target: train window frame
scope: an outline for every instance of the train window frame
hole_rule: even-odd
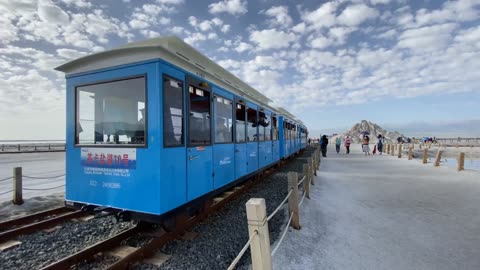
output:
[[[278,127],[278,117],[276,115],[272,115],[271,117],[272,121],[272,126],[271,124],[272,129],[272,133],[271,135],[272,141],[277,141],[279,140]],[[274,132],[275,134],[275,139],[274,136]],[[274,120],[275,118],[275,122]]]
[[[257,108],[246,106],[246,141],[247,143],[254,142],[259,142],[258,137],[258,108]],[[257,125],[255,127],[256,131],[253,136],[254,138],[256,134],[257,136],[257,140],[249,140],[249,126],[248,111],[250,109],[251,109],[255,111],[255,118],[256,116],[255,123],[253,124]]]
[[[235,140],[234,135],[234,120],[236,126],[236,117],[234,117],[234,100],[230,99],[218,94],[214,93],[213,99],[214,101],[214,118],[213,116],[214,121],[213,128],[214,140],[214,144],[230,144],[234,143]],[[223,102],[227,101],[230,102],[231,107],[230,111],[231,115],[231,119],[230,120],[232,121],[230,129],[230,138],[231,140],[227,142],[217,142],[217,118],[218,114],[217,107],[217,103],[220,98]]]
[[[187,109],[186,113],[187,117],[187,147],[211,146],[213,144],[212,123],[212,93],[211,89],[208,89],[203,87],[199,87],[195,82],[202,82],[204,81],[193,77],[187,77],[186,85],[185,86],[187,90],[186,92],[187,98],[186,100],[187,104]],[[208,92],[209,96],[208,98],[209,110],[209,133],[208,131],[209,139],[209,143],[204,143],[201,142],[197,143],[192,143],[191,140],[192,136],[191,127],[192,122],[190,118],[191,108],[191,100],[190,93],[199,94],[198,90],[203,91],[201,96],[205,95],[203,92]],[[190,88],[193,87],[193,89]]]
[[[148,95],[149,92],[148,87],[148,77],[147,73],[142,73],[133,75],[118,77],[112,79],[108,79],[98,80],[86,83],[73,86],[74,90],[74,135],[73,146],[76,148],[86,147],[95,148],[148,148],[148,114],[149,116]],[[79,134],[78,132],[80,116],[79,111],[79,92],[80,92],[79,88],[84,87],[96,85],[116,82],[129,80],[143,78],[144,80],[144,95],[145,99],[144,104],[144,112],[143,116],[144,122],[144,139],[143,144],[107,144],[99,143],[101,144],[89,143],[79,143]]]
[[[247,135],[247,130],[246,126],[247,120],[246,122],[247,114],[247,106],[241,102],[235,101],[235,105],[234,112],[235,110],[234,116],[235,114],[235,119],[234,142],[237,144],[247,143],[247,139],[246,141]],[[237,107],[238,105],[243,106],[243,113],[244,119],[243,128],[244,140],[241,142],[238,141],[237,130],[237,111],[236,113]]]
[[[265,142],[265,134],[266,130],[264,125],[260,124],[261,115],[265,116],[266,114],[263,109],[258,109],[257,112],[257,134],[258,142]]]
[[[266,119],[268,123],[268,125],[266,126],[264,126],[265,131],[264,134],[265,140],[263,140],[267,142],[269,141],[273,141],[272,138],[272,113],[268,112],[265,112]],[[268,137],[267,136],[268,133]],[[268,132],[267,131],[268,129]]]
[[[184,147],[185,145],[185,91],[185,87],[184,89],[185,84],[183,80],[174,77],[163,73],[162,80],[162,119],[163,123],[162,126],[163,148],[171,148]],[[166,95],[163,83],[165,79],[173,80],[176,81],[181,84],[182,107],[182,111],[181,124],[182,124],[181,131],[181,144],[169,145],[166,144],[165,129],[165,121],[164,117],[165,103],[165,97]]]

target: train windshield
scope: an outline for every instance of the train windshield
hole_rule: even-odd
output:
[[[145,145],[146,121],[146,108],[145,104],[146,88],[145,77],[132,78],[76,87],[76,144],[107,144],[116,145],[120,144],[137,145]]]

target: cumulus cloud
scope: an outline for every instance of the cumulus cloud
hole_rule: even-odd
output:
[[[222,13],[224,12],[229,13],[233,15],[241,15],[247,13],[247,1],[237,0],[224,0],[219,2],[213,3],[208,6],[209,8],[209,12],[213,14]]]
[[[293,22],[292,18],[289,16],[288,11],[288,7],[286,6],[274,6],[265,11],[265,15],[266,15],[273,18],[270,20],[270,24],[273,26],[289,27]]]
[[[356,5],[349,6],[344,9],[338,18],[338,22],[345,25],[352,26],[356,26],[362,23],[367,20],[376,18],[380,14],[377,10],[368,6],[364,4],[360,4]]]
[[[287,47],[294,41],[296,40],[296,36],[292,33],[288,33],[283,31],[281,31],[274,29],[269,29],[260,31],[254,30],[250,35],[250,40],[258,45],[260,50],[271,49],[275,49]]]
[[[69,18],[68,14],[59,7],[53,4],[45,2],[40,2],[38,9],[38,14],[40,18],[41,19],[46,22],[48,22],[56,24],[65,24],[69,23]]]

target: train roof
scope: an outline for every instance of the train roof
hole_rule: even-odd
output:
[[[271,100],[261,93],[244,82],[240,79],[211,60],[177,37],[163,37],[150,39],[138,42],[133,42],[121,47],[93,54],[73,60],[55,68],[55,70],[64,72],[67,76],[90,71],[132,63],[160,58],[215,83],[223,88],[231,90],[238,95],[253,99],[252,101],[260,101],[260,105],[271,108],[268,104]]]

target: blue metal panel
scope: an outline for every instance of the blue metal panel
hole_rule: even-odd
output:
[[[231,182],[235,179],[235,161],[234,157],[235,145],[233,144],[217,144],[213,146],[214,150],[214,187],[215,189],[223,186]]]
[[[246,143],[242,143],[240,144],[235,144],[235,178],[237,179],[247,174],[248,173],[247,166],[247,145]]]
[[[158,106],[159,94],[158,67],[156,63],[149,62],[101,72],[94,72],[78,76],[70,77],[67,81],[67,88],[66,159],[66,200],[108,206],[123,209],[156,214],[160,214],[160,195],[159,172],[160,156],[157,151],[161,146],[160,142]],[[113,148],[121,150],[136,152],[136,166],[120,173],[116,171],[112,172],[102,168],[92,173],[87,166],[81,165],[81,150],[89,147],[74,147],[75,129],[75,87],[79,85],[146,74],[147,100],[147,135],[146,139],[148,148]],[[100,153],[104,148],[93,148]]]
[[[275,162],[279,160],[280,158],[280,144],[278,140],[272,142],[273,146],[272,153],[272,159],[273,157],[272,161]]]
[[[162,145],[162,149],[160,151],[160,180],[159,178],[161,196],[160,197],[160,208],[162,213],[169,211],[187,202],[187,167],[186,146],[167,148],[163,148],[163,136],[163,132],[159,132],[159,141]],[[185,112],[186,104],[185,91],[186,87],[184,81],[185,73],[168,65],[159,62],[160,70],[160,74],[159,78],[163,78],[163,74],[171,77],[179,81],[183,82],[184,90],[184,114]],[[162,81],[159,81],[159,86],[161,90],[160,99],[160,109],[159,126],[163,128],[163,85]],[[184,120],[184,128],[186,125],[185,118]],[[184,142],[186,142],[185,133],[184,135]]]
[[[266,142],[259,142],[258,145],[258,152],[259,168],[263,168],[264,167],[267,165],[266,158]]]
[[[272,154],[273,155],[272,151],[273,143],[272,141],[269,141],[265,142],[265,165],[263,166],[266,166],[272,163],[273,158]]]
[[[188,201],[192,200],[201,196],[213,190],[212,159],[212,146],[200,146],[196,147],[188,148],[188,161],[187,168],[188,172],[187,179],[187,197]]]
[[[258,168],[258,143],[256,142],[251,142],[247,143],[247,173],[251,173],[257,170]]]

